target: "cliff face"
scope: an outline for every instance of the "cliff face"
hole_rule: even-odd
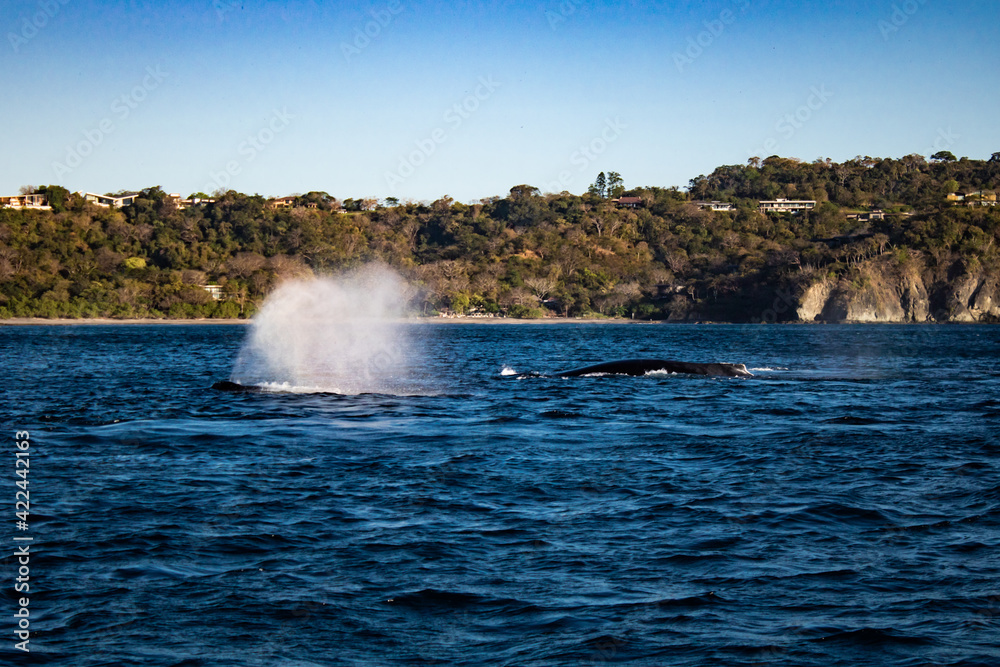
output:
[[[824,279],[811,285],[802,292],[796,308],[796,316],[800,321],[846,322],[1000,322],[1000,276],[980,270],[971,271],[961,267],[951,267],[949,271],[936,272],[919,260],[905,267],[896,266],[892,258],[881,258],[862,265],[859,278],[853,281]]]

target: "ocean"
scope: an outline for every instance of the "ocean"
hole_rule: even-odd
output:
[[[234,394],[211,390],[212,383],[231,377],[249,328],[237,325],[0,326],[6,504],[0,661],[6,664],[83,665],[998,665],[1000,656],[1000,326],[969,325],[412,324],[404,325],[408,345],[387,358],[404,380],[386,391],[345,395],[304,391]],[[667,375],[554,378],[544,373],[627,357],[746,363],[752,379]],[[16,518],[15,492],[30,489],[30,514]],[[27,592],[15,590],[21,567],[30,567]]]

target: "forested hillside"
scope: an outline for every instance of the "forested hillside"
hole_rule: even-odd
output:
[[[918,277],[930,304],[925,319],[954,320],[954,306],[942,289],[965,276],[976,276],[975,299],[990,291],[1000,272],[1000,209],[988,199],[1000,186],[1000,152],[985,162],[938,153],[929,161],[915,154],[898,159],[860,158],[841,163],[773,157],[743,165],[725,166],[692,180],[687,192],[654,186],[625,190],[619,179],[615,192],[599,178],[586,195],[544,194],[529,185],[514,186],[507,195],[465,205],[444,197],[431,203],[341,201],[323,192],[310,192],[279,208],[264,198],[231,191],[216,194],[214,201],[181,208],[158,187],[143,189],[134,204],[118,209],[100,207],[55,185],[34,189],[47,195],[53,211],[0,209],[0,317],[248,317],[277,283],[288,278],[331,273],[364,262],[381,261],[399,270],[415,287],[413,303],[417,312],[493,313],[511,316],[608,316],[684,320],[792,320],[801,317],[800,300],[820,283],[847,299],[874,286],[889,294],[898,276]],[[795,213],[759,213],[758,199],[816,199],[816,209]],[[708,211],[695,203],[706,199],[732,203],[733,211]],[[609,196],[639,197],[633,207],[621,207]],[[216,301],[203,285],[220,285],[222,298]],[[994,319],[989,306],[973,319]],[[949,201],[948,194],[965,194],[963,201]],[[775,308],[777,297],[789,307]]]

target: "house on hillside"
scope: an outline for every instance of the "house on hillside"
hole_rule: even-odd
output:
[[[995,192],[979,190],[965,194],[964,198],[966,206],[997,206],[997,195]]]
[[[642,206],[642,200],[640,197],[632,196],[625,196],[610,200],[619,208],[638,208]]]
[[[119,195],[100,195],[95,193],[85,192],[78,192],[87,201],[102,207],[121,208],[132,204],[138,196],[138,193],[127,193]]]
[[[970,207],[979,206],[997,206],[997,194],[992,191],[978,190],[967,193],[948,193],[946,196],[946,201],[954,205],[963,204]]]
[[[215,284],[204,284],[206,285],[201,285],[202,289],[208,292],[213,300],[218,301],[222,299],[223,295],[222,286]]]
[[[26,195],[21,195],[0,197],[0,207],[22,209],[47,210],[51,209],[44,194],[30,194]]]
[[[885,215],[882,209],[873,208],[869,212],[849,213],[845,214],[848,220],[855,220],[859,222],[867,222],[884,220]]]
[[[734,206],[731,202],[709,201],[694,201],[693,204],[703,210],[720,211],[730,211],[734,210]]]
[[[183,210],[191,206],[210,203],[214,203],[215,199],[193,197],[189,199],[183,199],[179,193],[171,193],[167,195],[167,199],[175,204],[178,210]]]
[[[762,213],[780,213],[787,212],[796,213],[800,211],[806,211],[815,208],[816,200],[791,200],[778,198],[780,199],[759,201],[759,211]]]
[[[289,208],[293,207],[295,202],[298,197],[296,196],[288,196],[284,197],[276,198],[268,200],[267,204],[269,208],[274,209],[285,208]]]

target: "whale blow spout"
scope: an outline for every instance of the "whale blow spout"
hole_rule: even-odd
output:
[[[657,359],[628,359],[607,362],[570,370],[562,371],[552,374],[557,377],[574,377],[597,374],[613,374],[639,376],[658,371],[672,373],[713,376],[742,377],[753,377],[744,364],[718,363],[703,363],[687,362]]]

